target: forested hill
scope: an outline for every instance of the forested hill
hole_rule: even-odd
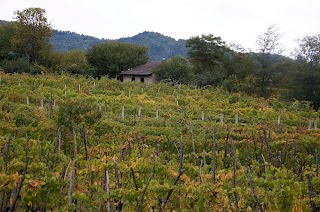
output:
[[[55,30],[53,35],[51,39],[51,41],[54,47],[54,50],[58,51],[62,51],[62,52],[70,50],[80,49],[84,51],[86,51],[92,47],[93,45],[104,42],[107,40],[97,38],[92,36],[82,35],[78,34],[74,32],[66,31],[61,31]]]
[[[132,37],[118,39],[118,41],[136,44],[142,45],[146,46],[149,50],[149,60],[154,61],[162,60],[164,58],[170,58],[177,55],[181,55],[185,57],[187,56],[186,40],[181,40],[183,39],[176,40],[172,38],[159,33],[154,32],[150,32],[144,31],[146,32],[140,33]]]
[[[178,55],[187,56],[186,40],[178,39],[180,40],[175,40],[175,39],[156,32],[149,32],[145,31],[136,35],[132,37],[121,38],[113,41],[118,41],[135,44],[142,45],[149,49],[149,61],[158,61],[164,58],[168,59],[174,56]],[[51,41],[54,47],[54,50],[63,52],[65,51],[79,49],[86,51],[92,47],[93,45],[108,41],[112,41],[108,39],[101,39],[91,36],[80,34],[74,32],[54,30],[54,33],[51,39]],[[10,23],[8,21],[0,20],[0,24]]]
[[[8,21],[0,20],[0,25],[4,24],[9,23]]]
[[[122,38],[113,41],[117,41],[136,44],[146,46],[149,50],[149,61],[158,61],[164,58],[170,58],[177,55],[187,56],[187,49],[185,46],[186,40],[176,40],[170,37],[154,32],[144,32],[136,35],[132,37]],[[99,39],[91,36],[81,35],[73,32],[65,31],[56,31],[51,39],[55,50],[66,51],[76,49],[81,49],[87,51],[92,45],[107,41],[109,41],[104,39]]]

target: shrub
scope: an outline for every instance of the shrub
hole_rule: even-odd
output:
[[[1,65],[5,73],[29,73],[30,71],[30,65],[27,59],[8,60],[7,59],[2,61]]]

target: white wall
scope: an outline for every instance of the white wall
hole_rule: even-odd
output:
[[[123,81],[125,82],[132,81],[132,77],[135,77],[135,82],[141,82],[141,78],[144,78],[144,82],[147,83],[154,83],[155,81],[155,76],[153,73],[152,75],[144,76],[140,76],[124,75],[123,77]]]

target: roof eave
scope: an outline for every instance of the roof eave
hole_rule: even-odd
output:
[[[143,73],[145,74],[139,73],[141,74],[137,73],[120,73],[120,75],[126,75],[139,76],[148,76],[154,74],[152,73]]]

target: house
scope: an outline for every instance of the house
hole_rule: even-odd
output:
[[[145,64],[128,70],[121,73],[119,74],[123,76],[123,81],[126,82],[131,81],[135,81],[145,83],[154,83],[155,81],[155,76],[154,71],[162,62],[163,61],[159,61],[155,62],[149,62]]]

